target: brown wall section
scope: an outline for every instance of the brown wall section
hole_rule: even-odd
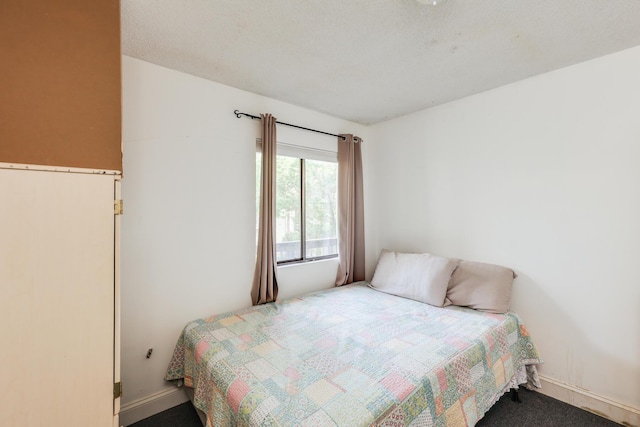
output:
[[[120,42],[120,0],[0,0],[0,162],[117,170],[122,170],[121,137],[121,65]]]

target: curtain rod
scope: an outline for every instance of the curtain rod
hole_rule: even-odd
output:
[[[346,137],[326,132],[313,129],[300,126],[279,121],[275,121],[279,124],[300,129],[318,133],[336,137],[346,140]],[[234,110],[234,113],[238,119],[243,115],[252,119],[259,119],[261,117],[245,113],[239,112],[239,110]]]

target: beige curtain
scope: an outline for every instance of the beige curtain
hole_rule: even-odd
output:
[[[270,114],[261,114],[262,130],[262,167],[258,238],[256,264],[251,293],[253,305],[262,304],[275,301],[278,293],[276,252],[275,247],[275,221],[276,159],[276,119]]]
[[[336,287],[365,279],[364,250],[364,216],[362,172],[361,139],[352,135],[341,135],[338,139],[338,226],[339,230],[338,237],[339,266],[336,281]]]

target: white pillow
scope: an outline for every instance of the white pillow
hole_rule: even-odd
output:
[[[457,260],[437,256],[426,253],[421,254],[411,253],[402,253],[383,250],[380,255],[370,286],[375,289],[383,292],[423,302],[440,307],[444,305],[447,288],[451,276],[457,265]]]

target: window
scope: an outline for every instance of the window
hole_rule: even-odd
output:
[[[276,165],[276,259],[279,264],[290,262],[309,261],[337,256],[337,154],[333,152],[318,150],[278,143]],[[256,154],[256,225],[260,193],[261,153]]]

